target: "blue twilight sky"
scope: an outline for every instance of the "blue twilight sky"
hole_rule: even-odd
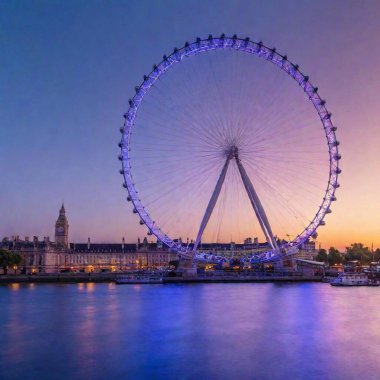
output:
[[[133,88],[161,57],[187,40],[223,32],[229,35],[249,36],[253,40],[260,40],[286,54],[304,70],[318,86],[333,113],[341,143],[343,173],[337,202],[319,238],[323,246],[333,244],[341,248],[355,240],[380,247],[380,112],[378,97],[380,89],[380,2],[374,1],[152,1],[3,1],[0,5],[0,164],[1,175],[0,196],[0,237],[16,234],[25,235],[54,236],[53,226],[61,203],[64,198],[70,225],[70,241],[83,241],[89,236],[95,241],[119,241],[123,235],[127,241],[134,241],[144,234],[125,199],[117,158],[119,130],[128,99],[133,93]]]

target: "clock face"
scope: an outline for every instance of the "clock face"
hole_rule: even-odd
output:
[[[64,232],[64,227],[63,226],[59,226],[57,229],[57,232],[61,233]]]

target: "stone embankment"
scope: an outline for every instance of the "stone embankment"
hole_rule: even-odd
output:
[[[272,273],[270,274],[248,275],[231,276],[227,275],[215,275],[190,277],[168,277],[164,278],[164,283],[216,283],[220,282],[224,283],[229,282],[237,283],[258,282],[308,282],[312,281],[317,282],[322,282],[322,276],[298,275],[287,274],[281,273]]]
[[[265,273],[243,274],[234,273],[216,274],[212,273],[195,276],[173,277],[164,277],[163,282],[166,283],[207,283],[230,282],[291,282],[314,281],[322,281],[322,276],[316,276],[306,275],[299,272],[291,273]],[[19,283],[61,283],[110,282],[114,282],[116,278],[127,273],[108,272],[103,273],[71,273],[49,274],[19,275],[10,274],[8,275],[0,275],[0,284]]]
[[[5,275],[0,275],[0,283],[56,283],[72,283],[95,282],[113,282],[117,276],[121,275],[122,273],[106,272],[104,273],[68,273],[50,274],[40,273],[32,275],[11,275],[13,274]]]

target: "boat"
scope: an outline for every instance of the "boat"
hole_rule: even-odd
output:
[[[340,273],[339,276],[330,283],[333,286],[380,286],[380,282],[379,280],[369,279],[367,275],[364,273]]]
[[[118,284],[161,284],[163,283],[163,279],[162,275],[152,275],[142,274],[140,275],[135,275],[121,276],[115,279],[115,283]]]

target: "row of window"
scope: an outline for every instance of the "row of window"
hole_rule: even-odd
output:
[[[158,263],[162,262],[167,263],[170,258],[168,254],[158,255],[151,256],[145,257],[147,256],[126,255],[115,257],[99,256],[85,255],[87,256],[77,255],[69,255],[65,256],[65,264],[115,264],[119,263],[128,264],[133,264],[137,261],[139,262]]]

